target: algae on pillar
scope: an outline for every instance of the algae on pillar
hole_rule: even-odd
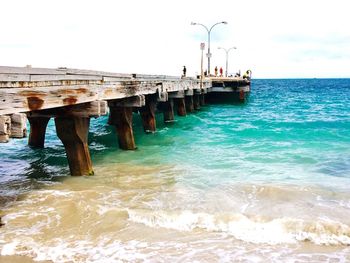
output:
[[[91,159],[88,147],[88,135],[90,119],[89,117],[56,117],[55,120],[57,134],[63,144],[65,148],[70,170],[71,175],[75,176],[88,175],[93,175],[93,171]]]

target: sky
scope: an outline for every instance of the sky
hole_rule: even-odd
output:
[[[227,25],[221,24],[214,27],[211,32],[211,73],[216,65],[225,71],[226,55],[222,48],[238,47],[229,52],[228,61],[228,74],[251,69],[254,78],[327,78],[350,77],[350,0],[344,0],[217,0],[213,1],[183,0],[170,1],[165,0],[0,0],[0,66],[26,66],[55,68],[62,67],[129,73],[180,75],[185,64],[187,68],[187,75],[200,74],[201,60],[200,42],[205,43],[204,60],[204,69],[207,69],[207,42],[208,34],[203,26],[191,25],[193,21],[210,27],[219,21],[227,21]]]

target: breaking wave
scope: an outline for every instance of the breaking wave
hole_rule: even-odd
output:
[[[143,224],[150,227],[160,227],[185,231],[191,231],[196,229],[200,229],[208,231],[221,232],[227,233],[237,239],[253,243],[266,243],[270,244],[293,243],[300,241],[308,241],[318,245],[350,245],[350,228],[348,225],[325,218],[320,218],[314,221],[306,221],[301,219],[289,218],[280,218],[270,219],[255,217],[250,217],[242,214],[226,213],[215,214],[199,213],[188,211],[175,212],[165,211],[128,210],[129,218],[130,221]]]

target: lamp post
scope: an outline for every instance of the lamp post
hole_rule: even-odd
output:
[[[210,34],[212,30],[216,25],[221,24],[227,24],[227,22],[225,21],[221,21],[223,22],[218,22],[214,24],[209,28],[211,29],[208,29],[208,27],[200,23],[191,22],[191,25],[198,25],[203,26],[206,30],[208,34],[208,51],[207,55],[208,59],[208,74],[210,77],[210,60],[211,56],[210,49]]]
[[[223,49],[225,51],[226,55],[226,68],[225,75],[227,78],[228,74],[228,57],[229,51],[233,49],[237,49],[236,47],[232,47],[228,49],[222,48],[223,47],[218,47],[218,49]]]

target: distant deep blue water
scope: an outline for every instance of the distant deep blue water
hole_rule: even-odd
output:
[[[287,79],[271,80],[257,79],[252,81],[252,91],[246,103],[219,104],[207,105],[197,112],[184,117],[177,117],[174,124],[163,124],[161,115],[157,115],[157,133],[144,135],[139,116],[134,115],[134,129],[137,151],[119,151],[114,128],[107,125],[107,116],[92,120],[90,126],[89,145],[96,174],[91,178],[77,180],[93,182],[86,189],[102,182],[109,183],[112,178],[120,176],[126,180],[113,186],[120,191],[128,182],[143,185],[138,188],[153,194],[152,198],[122,205],[128,212],[130,222],[142,224],[146,227],[176,231],[191,231],[195,228],[228,234],[230,239],[261,244],[261,250],[273,244],[270,252],[283,251],[275,259],[282,261],[292,255],[300,261],[307,254],[306,259],[317,262],[324,254],[341,261],[349,259],[350,227],[350,79]],[[70,179],[64,148],[55,133],[54,123],[51,119],[47,132],[46,148],[42,150],[33,150],[27,146],[27,139],[13,140],[9,143],[0,145],[0,193],[3,200],[3,214],[16,212],[14,203],[8,209],[9,201],[15,201],[21,194],[50,188],[52,183],[60,185],[75,179]],[[265,237],[268,225],[255,225],[282,219],[285,235],[282,239]],[[238,221],[230,214],[228,222],[221,223],[221,213],[234,213],[254,221],[241,233],[230,227]],[[290,244],[292,240],[299,242],[311,241],[317,247],[306,253],[303,245],[290,247],[276,247],[276,244]],[[269,253],[261,253],[253,249],[242,256],[242,260],[255,256],[262,260],[269,257]],[[165,260],[172,260],[174,256],[158,243],[162,252],[159,256]],[[210,226],[203,222],[202,212],[215,219]],[[323,244],[340,245],[333,250],[323,254]],[[226,244],[217,245],[232,259],[239,259],[226,249]],[[150,173],[155,182],[160,188],[148,185]],[[182,222],[187,211],[190,215],[190,223]],[[194,255],[188,254],[183,261],[194,260]],[[7,253],[8,249],[0,241],[0,248]],[[37,241],[39,245],[49,247],[51,245]],[[11,235],[4,234],[0,239],[5,240]],[[170,211],[178,211],[178,215],[169,215]],[[212,247],[213,254],[218,255],[219,251]],[[135,193],[134,200],[142,197]],[[54,259],[49,254],[44,259]],[[147,241],[151,248],[154,241]],[[149,259],[145,253],[143,259]],[[223,258],[219,256],[213,260]],[[303,253],[298,250],[302,247]],[[204,244],[201,249],[206,249]]]

